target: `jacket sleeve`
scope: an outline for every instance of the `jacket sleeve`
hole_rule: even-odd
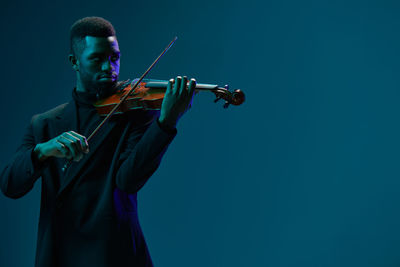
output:
[[[146,182],[159,166],[161,160],[169,145],[177,133],[177,129],[170,130],[162,129],[157,119],[150,124],[150,126],[135,130],[130,133],[125,146],[119,159],[119,168],[116,175],[116,184],[119,189],[128,193],[136,193]]]
[[[14,155],[11,160],[0,173],[0,188],[4,195],[11,198],[18,198],[23,196],[31,190],[36,180],[40,177],[45,164],[38,162],[33,154],[33,150],[36,144],[33,134],[33,128],[32,123],[34,119],[32,117],[32,121],[28,127],[24,136],[21,144]]]

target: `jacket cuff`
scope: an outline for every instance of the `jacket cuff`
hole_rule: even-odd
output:
[[[156,119],[158,127],[159,128],[163,131],[168,134],[173,135],[175,136],[177,133],[177,129],[175,128],[170,128],[166,127],[160,123],[159,118]]]
[[[34,147],[31,151],[31,160],[30,171],[32,174],[36,173],[41,172],[43,168],[47,165],[47,160],[42,162],[40,161],[39,160],[35,152],[34,151]]]

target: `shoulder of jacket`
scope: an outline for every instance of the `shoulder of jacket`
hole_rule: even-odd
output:
[[[70,104],[69,102],[57,106],[45,112],[38,114],[34,115],[31,122],[34,123],[38,121],[42,121],[42,120],[54,118],[62,114],[63,111],[68,104]]]

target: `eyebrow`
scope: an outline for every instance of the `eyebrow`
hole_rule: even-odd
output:
[[[108,53],[96,52],[92,52],[94,53],[90,53],[89,56],[101,56],[105,54],[106,54]],[[114,51],[112,52],[111,53],[111,54],[115,54],[119,56],[120,56],[120,51]]]

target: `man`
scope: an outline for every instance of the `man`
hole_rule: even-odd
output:
[[[44,113],[33,117],[21,144],[13,158],[1,173],[1,190],[7,196],[13,198],[21,197],[31,190],[36,180],[42,177],[41,204],[35,267],[66,266],[70,267],[91,266],[101,267],[116,266],[153,266],[137,217],[136,194],[158,167],[162,156],[176,134],[176,124],[191,104],[196,80],[190,80],[189,85],[186,77],[178,77],[170,80],[159,114],[138,110],[115,116],[93,137],[89,145],[86,139],[101,120],[92,103],[111,94],[125,86],[123,82],[118,82],[120,53],[114,27],[107,21],[98,17],[88,17],[77,21],[71,28],[71,53],[69,57],[72,67],[76,72],[77,82],[73,92],[73,100]],[[69,159],[74,161],[64,173],[63,166]]]

